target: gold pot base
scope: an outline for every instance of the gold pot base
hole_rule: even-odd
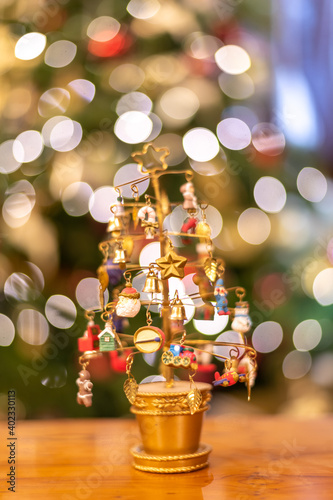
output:
[[[155,473],[179,473],[190,472],[198,470],[208,466],[208,456],[212,450],[211,446],[204,444],[200,444],[198,450],[194,453],[183,455],[152,455],[145,452],[142,446],[136,446],[131,449],[131,452],[134,459],[133,466],[137,469],[143,471]]]

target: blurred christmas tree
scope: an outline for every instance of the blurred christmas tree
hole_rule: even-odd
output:
[[[129,154],[145,141],[171,148],[169,164],[175,168],[190,167],[194,170],[197,195],[219,209],[207,211],[207,220],[214,229],[214,245],[228,265],[230,281],[245,284],[252,307],[254,327],[253,342],[257,351],[266,353],[259,372],[259,390],[253,404],[274,411],[282,405],[288,389],[301,388],[300,399],[312,383],[324,388],[333,384],[332,352],[321,353],[332,344],[330,333],[332,322],[324,307],[333,303],[331,216],[333,183],[311,165],[318,157],[295,147],[286,154],[284,133],[294,116],[284,105],[286,101],[274,101],[274,82],[281,59],[275,57],[273,68],[270,53],[271,5],[263,0],[245,2],[230,0],[133,0],[127,2],[104,1],[90,2],[58,0],[5,0],[1,2],[0,61],[2,127],[0,133],[0,157],[3,243],[0,256],[1,305],[0,330],[2,392],[12,385],[17,391],[23,417],[82,415],[75,401],[75,362],[76,340],[84,329],[83,309],[90,308],[98,286],[94,273],[100,262],[98,243],[102,238],[116,194],[112,186],[139,174]],[[121,384],[109,384],[109,366],[99,365],[93,379],[99,378],[94,407],[84,415],[109,415],[128,411],[121,395]],[[158,371],[142,361],[142,378]],[[324,392],[317,406],[318,412],[327,409]],[[170,216],[171,224],[180,223],[177,209]],[[116,402],[113,409],[105,406],[105,397]],[[178,186],[167,185],[180,198]],[[5,398],[0,404],[5,409]]]

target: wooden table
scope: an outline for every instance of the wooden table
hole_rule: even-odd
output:
[[[299,420],[281,417],[262,417],[224,416],[220,418],[209,417],[205,420],[202,441],[213,446],[210,462],[210,467],[193,473],[168,475],[153,474],[137,471],[131,467],[130,446],[139,443],[138,429],[134,420],[79,420],[21,421],[17,423],[17,470],[16,495],[8,491],[4,478],[9,470],[6,426],[2,423],[0,450],[1,475],[0,482],[1,499],[38,500],[141,499],[208,500],[248,500],[252,499],[333,500],[333,418],[317,420]]]

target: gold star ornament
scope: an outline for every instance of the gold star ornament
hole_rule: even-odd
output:
[[[156,264],[160,267],[161,271],[161,279],[168,279],[172,277],[180,278],[184,278],[184,268],[186,264],[187,259],[177,254],[171,249],[165,256],[160,258],[156,260]]]
[[[168,166],[165,159],[170,153],[168,148],[164,147],[155,147],[152,143],[144,144],[142,151],[136,152],[131,155],[135,162],[138,163],[140,172],[144,174],[149,173],[154,173],[158,171],[166,170]]]

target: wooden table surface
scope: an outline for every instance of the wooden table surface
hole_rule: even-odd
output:
[[[130,446],[139,443],[138,429],[135,420],[83,420],[19,421],[17,425],[17,472],[16,495],[8,491],[4,478],[9,471],[6,427],[2,421],[0,440],[0,485],[0,499],[39,500],[139,499],[244,500],[254,499],[333,500],[333,418],[325,418],[318,420],[300,420],[283,417],[261,416],[224,416],[220,418],[206,417],[201,441],[213,445],[209,468],[186,474],[153,474],[137,471],[131,465]]]

